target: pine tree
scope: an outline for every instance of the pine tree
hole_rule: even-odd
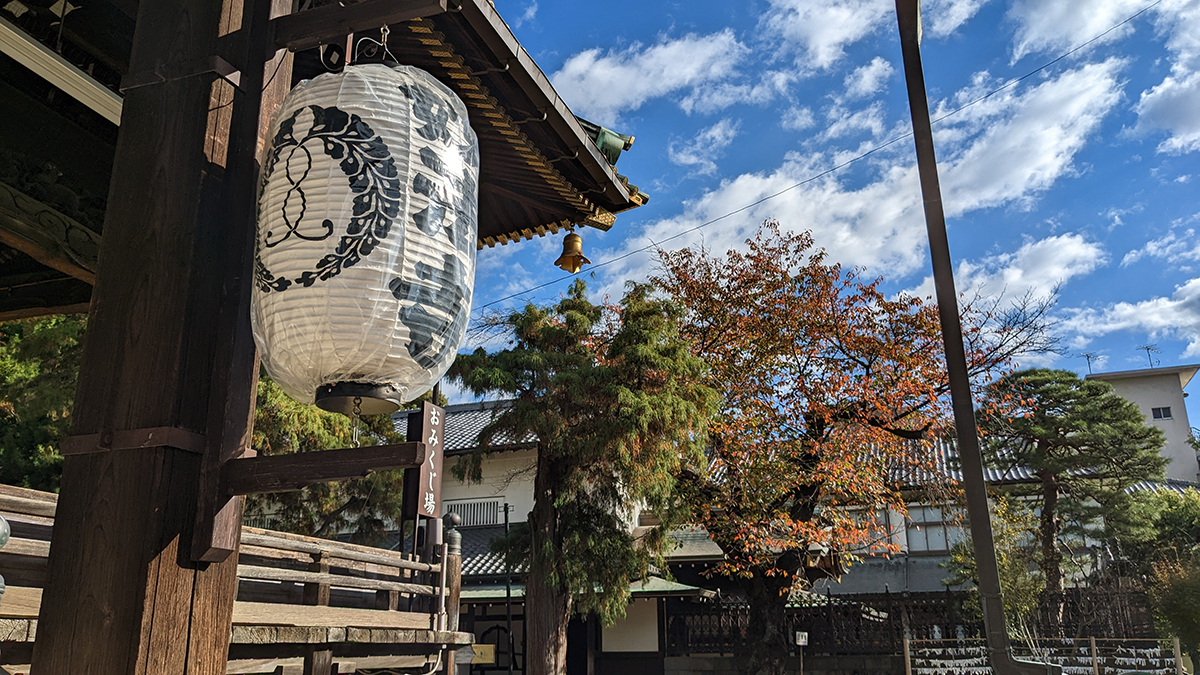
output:
[[[1066,370],[1032,369],[1008,374],[987,386],[979,417],[989,463],[999,468],[1026,467],[1040,480],[1036,503],[1040,506],[1038,537],[1041,550],[1040,566],[1045,580],[1052,627],[1062,614],[1064,534],[1118,537],[1132,529],[1145,526],[1134,517],[1139,512],[1126,490],[1142,480],[1162,480],[1166,459],[1158,454],[1165,441],[1161,430],[1147,426],[1143,415],[1136,405],[1115,394],[1107,382],[1080,379],[1077,374]]]
[[[526,566],[525,622],[528,645],[527,671],[533,675],[558,675],[565,670],[567,623],[573,611],[594,612],[606,623],[624,615],[631,581],[644,577],[653,563],[661,566],[666,529],[681,517],[681,506],[674,497],[675,475],[681,465],[700,463],[706,420],[717,397],[712,390],[699,384],[703,366],[676,333],[677,312],[670,305],[652,298],[650,287],[632,284],[618,308],[593,304],[586,298],[584,282],[578,280],[560,302],[550,307],[529,306],[491,321],[509,333],[511,347],[491,354],[482,349],[459,357],[450,374],[477,395],[500,395],[514,399],[480,434],[481,451],[468,457],[462,471],[475,481],[481,478],[483,452],[499,438],[537,437],[534,503],[524,535],[513,539]],[[664,524],[635,542],[628,523],[640,505],[653,511]]]

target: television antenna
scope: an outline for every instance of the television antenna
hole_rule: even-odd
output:
[[[1145,344],[1137,346],[1138,350],[1146,351],[1149,365],[1152,368],[1161,363],[1159,359],[1153,358],[1151,354],[1160,354],[1162,353],[1157,344]]]
[[[1100,355],[1098,353],[1084,352],[1076,355],[1077,357],[1081,357],[1086,359],[1088,367],[1089,374],[1092,374],[1092,367],[1093,361],[1097,361],[1100,359]]]

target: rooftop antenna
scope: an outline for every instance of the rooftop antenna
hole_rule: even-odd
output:
[[[1089,374],[1092,374],[1092,365],[1093,361],[1099,360],[1100,355],[1096,353],[1084,352],[1076,355],[1077,357],[1081,357],[1086,359],[1088,367]]]
[[[1152,358],[1151,354],[1160,354],[1162,353],[1157,344],[1144,344],[1137,347],[1138,350],[1142,350],[1146,352],[1150,368],[1152,368],[1161,363],[1159,359]]]

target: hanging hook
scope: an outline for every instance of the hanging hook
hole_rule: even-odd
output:
[[[397,63],[400,61],[390,51],[387,43],[390,32],[389,26],[383,25],[380,30],[381,39],[378,41],[368,37],[361,38],[355,46],[354,55],[354,61],[358,62],[364,42],[375,46],[367,55],[368,59],[374,57],[376,53],[376,49],[382,49],[385,60],[389,59],[393,62]]]

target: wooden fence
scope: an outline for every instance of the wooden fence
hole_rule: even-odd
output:
[[[973,639],[982,636],[982,624],[972,592],[902,593],[838,595],[806,594],[786,610],[787,634],[802,631],[808,633],[807,653],[837,655],[900,654],[904,639],[919,640]],[[671,598],[666,605],[667,655],[744,654],[749,623],[749,606],[739,602],[703,603]],[[1085,637],[1143,639],[1156,637],[1145,593],[1136,589],[1101,589],[1072,589],[1066,594],[1061,634],[1069,638]],[[1054,634],[1043,625],[1034,625],[1035,634]]]

